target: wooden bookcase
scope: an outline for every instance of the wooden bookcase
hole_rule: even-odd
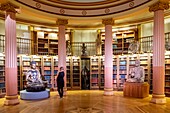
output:
[[[100,56],[99,59],[99,64],[98,64],[100,68],[99,69],[99,87],[100,89],[104,89],[105,75],[104,77],[105,72],[104,74],[104,67],[105,69],[104,64],[105,58],[102,56]]]
[[[100,67],[99,63],[100,61],[100,57],[96,56],[92,56],[90,59],[90,89],[99,89],[99,81],[100,71]],[[101,81],[100,81],[101,83],[103,82]],[[100,80],[102,80],[101,78]]]
[[[25,89],[26,83],[26,74],[27,72],[30,68],[31,56],[24,55],[20,56],[21,58],[21,63],[20,61],[21,69],[21,74],[22,72],[20,79],[21,80],[20,84],[20,88],[21,90]]]
[[[6,93],[5,82],[5,55],[1,54],[0,57],[0,97],[4,97]]]
[[[52,32],[42,31],[38,31],[34,33],[34,40],[37,46],[35,47],[37,48],[36,51],[37,53],[35,54],[42,55],[57,55],[58,53],[58,32]],[[66,41],[70,40],[69,32],[67,32],[65,36],[66,37]]]
[[[123,55],[119,56],[121,55],[117,56],[118,57],[117,60],[117,89],[119,90],[123,90],[123,85],[127,78],[127,73],[128,69],[127,71],[128,67],[127,69],[128,65],[127,60],[127,56]]]
[[[72,68],[71,66],[72,72],[71,71],[72,77],[71,75],[71,80],[72,86],[71,84],[72,89],[81,89],[81,58],[79,57],[73,56],[71,60],[71,62]]]
[[[113,56],[113,77],[112,75],[113,81],[113,89],[117,89],[118,84],[117,83],[117,78],[118,80],[117,74],[118,70],[117,72],[117,57],[115,56]]]
[[[165,94],[166,96],[170,96],[170,53],[165,53]]]
[[[53,79],[52,74],[53,76],[52,72],[53,74],[52,67],[52,57],[47,56],[43,56],[42,59],[42,69],[41,67],[42,71],[42,76],[44,76],[44,78],[47,82],[47,88],[52,88],[52,77]]]
[[[56,76],[58,72],[58,57],[57,56],[53,56],[52,59],[52,67],[51,71],[52,69],[51,77],[52,89],[56,89],[57,86],[56,81]]]
[[[72,78],[71,72],[72,74],[71,69],[72,71],[71,66],[71,57],[67,57],[66,60],[66,65],[67,71],[66,69],[67,77],[67,89],[71,89],[72,87],[72,82],[71,84],[72,80],[71,78]]]
[[[21,83],[22,77],[22,73],[21,66],[22,68],[21,64],[22,60],[21,62],[21,57],[19,56],[17,56],[17,73],[18,87],[18,94],[21,89],[22,91],[22,86],[21,88],[22,85],[22,81]]]
[[[137,39],[136,30],[132,30],[134,29],[130,30],[122,31],[113,32],[112,35],[112,40],[113,38],[112,43],[113,54],[115,55],[128,54],[128,48],[131,42],[132,42]],[[105,34],[103,31],[100,36],[101,36],[102,43],[101,47],[102,45],[101,49],[102,47],[102,55],[104,55],[104,48],[105,38]]]

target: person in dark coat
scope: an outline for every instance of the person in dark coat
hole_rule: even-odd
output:
[[[65,77],[64,68],[62,67],[60,67],[59,72],[57,74],[57,83],[58,91],[60,98],[63,98],[63,94],[64,80],[64,75]]]

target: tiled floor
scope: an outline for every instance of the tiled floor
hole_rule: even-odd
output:
[[[67,96],[66,96],[62,99],[60,99],[56,92],[51,92],[51,94],[50,98],[42,100],[32,101],[20,100],[20,104],[13,106],[4,106],[3,103],[4,99],[0,99],[0,113],[170,113],[170,98],[167,98],[167,103],[164,105],[159,105],[151,103],[150,102],[151,96],[148,97],[143,99],[131,98],[123,97],[123,93],[121,92],[114,92],[114,96],[105,96],[103,95],[103,91],[93,90],[76,90],[74,91],[67,91]]]

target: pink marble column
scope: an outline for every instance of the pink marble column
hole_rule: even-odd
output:
[[[168,9],[169,7],[168,2],[157,2],[151,6],[149,10],[154,12],[154,24],[153,47],[153,92],[151,102],[155,103],[160,104],[166,103],[165,94],[164,95],[165,75],[165,45],[164,28],[164,9]]]
[[[105,78],[104,91],[104,95],[113,95],[113,77],[112,79],[113,73],[113,64],[112,59],[113,61],[112,55],[113,57],[112,50],[112,28],[113,20],[111,19],[105,19],[101,22],[104,24],[105,24],[105,62],[104,66],[105,64],[105,68],[104,71],[105,69],[104,75],[105,73]]]
[[[58,70],[60,67],[64,67],[65,72],[64,83],[64,94],[66,95],[67,88],[67,84],[66,84],[67,82],[67,80],[66,77],[67,79],[66,75],[67,75],[66,71],[67,73],[66,68],[67,70],[66,65],[66,45],[65,30],[65,25],[68,24],[68,20],[62,19],[58,19],[57,22],[58,28],[59,26],[59,31],[58,36],[59,34],[58,43],[58,68],[59,66]]]
[[[5,76],[6,94],[4,104],[7,105],[14,105],[19,103],[18,97],[17,78],[17,50],[16,33],[16,23],[15,16],[16,12],[15,8],[19,8],[18,7],[8,2],[9,3],[2,4],[0,8],[2,10],[6,11],[5,26]]]

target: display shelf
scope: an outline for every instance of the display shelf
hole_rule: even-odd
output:
[[[113,89],[116,90],[117,88],[117,57],[115,56],[113,56],[113,78],[112,76],[113,80]]]
[[[6,93],[5,82],[5,55],[1,54],[0,57],[0,97],[4,97]]]
[[[49,39],[49,48],[48,52],[49,50],[49,55],[57,55],[58,53],[58,40],[56,39]]]
[[[51,68],[52,71],[51,76],[52,74],[51,78],[52,76],[51,81],[53,90],[54,89],[56,89],[57,85],[57,81],[56,83],[57,79],[56,81],[56,76],[58,72],[58,57],[57,56],[53,56],[52,59],[52,70]]]
[[[91,63],[90,72],[90,89],[99,89],[99,57],[95,56],[93,58],[93,55],[90,59],[90,65]]]
[[[117,62],[118,60],[117,70],[119,70],[117,74],[117,89],[119,90],[123,90],[123,85],[127,78],[127,70],[128,72],[127,68],[128,64],[127,66],[127,56],[122,55],[122,56],[119,55],[118,59]]]
[[[22,85],[22,81],[21,83],[22,78],[22,74],[21,71],[22,73],[21,66],[22,68],[21,64],[22,60],[21,62],[21,57],[19,56],[17,56],[17,74],[18,88],[18,94],[21,89],[22,91],[22,86],[21,88]]]
[[[137,34],[135,29],[129,29],[131,30],[117,31],[112,33],[112,40],[113,38],[112,43],[113,54],[116,55],[128,54],[128,50],[130,43],[137,39],[136,34]],[[101,32],[101,36],[100,34],[102,41],[102,46],[101,44],[102,48],[101,46],[102,50],[102,55],[104,55],[104,49],[105,37],[105,33],[103,32]]]
[[[42,68],[42,76],[44,76],[44,78],[47,82],[47,88],[52,88],[52,79],[51,81],[52,77],[51,78],[52,74],[52,57],[44,56],[42,58],[42,65],[43,63],[41,70]]]
[[[165,55],[165,94],[166,96],[170,96],[170,53],[168,52],[166,52]]]
[[[21,66],[22,66],[21,69],[22,77],[20,78],[21,80],[20,84],[21,83],[20,87],[21,86],[20,90],[21,88],[21,90],[25,89],[26,85],[26,74],[27,72],[30,68],[31,56],[22,55],[21,58],[22,63]]]
[[[50,31],[52,32],[46,31],[37,31],[37,33],[34,33],[34,38],[36,39],[36,43],[37,47],[36,46],[37,50],[36,48],[37,52],[36,50],[37,53],[35,54],[42,55],[51,55],[55,56],[53,55],[58,55],[58,32],[54,32]],[[70,40],[69,37],[70,39],[69,34],[69,32],[66,32],[66,36],[65,34],[66,40]]]
[[[72,88],[71,79],[72,78],[71,73],[71,57],[67,57],[66,60],[66,66],[67,70],[66,68],[67,73],[66,71],[67,75],[67,89],[71,89]]]
[[[81,61],[80,57],[74,57],[76,56],[72,57],[72,70],[73,68],[72,73],[72,89],[81,89],[81,64],[79,63],[81,63],[80,59]]]
[[[100,73],[99,78],[100,81],[99,82],[99,87],[100,89],[104,89],[104,85],[105,79],[104,81],[105,77],[104,74],[105,76],[104,69],[105,68],[104,65],[105,58],[102,56],[100,56],[99,59],[99,63],[100,69],[99,67],[100,70],[99,75]]]

